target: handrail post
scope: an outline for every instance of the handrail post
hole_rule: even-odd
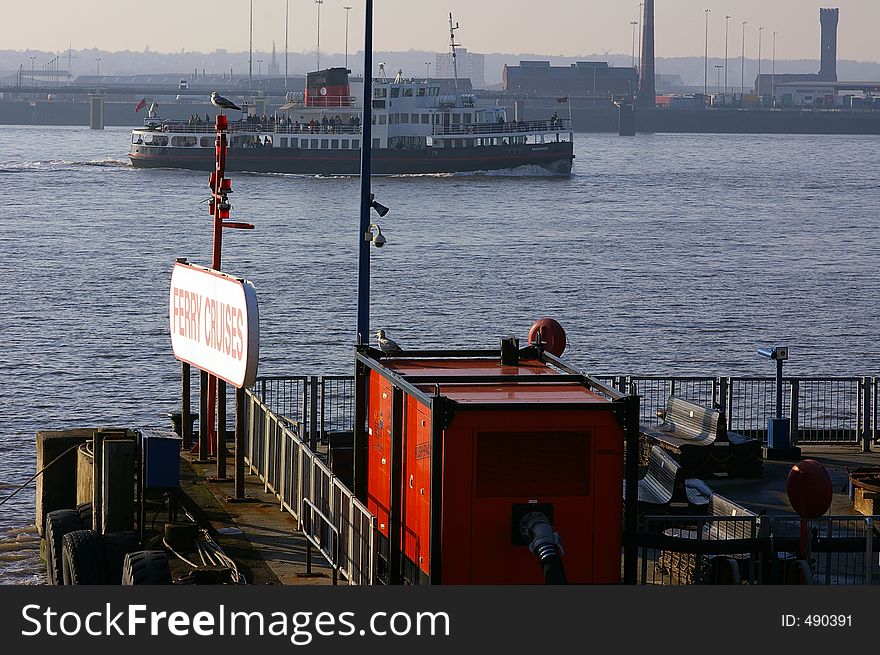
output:
[[[310,401],[309,410],[309,425],[310,447],[313,451],[317,451],[318,437],[318,378],[312,375],[309,379],[309,397]]]
[[[861,414],[860,428],[861,432],[862,452],[867,453],[871,451],[871,412],[872,380],[868,377],[864,377],[860,382],[860,386],[862,390],[862,396],[859,411]]]
[[[790,379],[790,438],[792,447],[800,441],[799,436],[799,379]]]
[[[193,431],[191,413],[191,365],[186,362],[182,362],[181,369],[181,427],[182,445],[184,449],[189,450],[192,446]]]
[[[729,389],[729,378],[723,377],[718,379],[718,400],[717,398],[718,405],[725,414],[726,427],[730,431],[730,417],[727,413],[727,408]]]
[[[245,433],[246,393],[243,387],[235,389],[235,448],[234,479],[234,498],[242,501],[245,497]]]
[[[726,380],[727,395],[726,402],[726,411],[728,423],[728,429],[731,429],[733,421],[733,385],[731,377],[727,377]]]

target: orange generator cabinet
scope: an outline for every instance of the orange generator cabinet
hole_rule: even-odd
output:
[[[555,579],[575,584],[607,584],[621,581],[622,499],[624,468],[624,423],[633,399],[570,369],[558,359],[534,347],[522,349],[513,341],[500,351],[441,352],[427,351],[387,355],[367,348],[357,353],[357,424],[366,428],[355,434],[355,490],[378,520],[380,578],[391,584],[543,584]]]

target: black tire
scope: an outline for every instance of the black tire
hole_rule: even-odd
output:
[[[99,534],[93,530],[78,530],[66,534],[63,539],[62,559],[63,569],[63,579],[65,585],[96,585],[105,584],[107,579],[107,566],[103,540]]]
[[[86,530],[94,529],[93,518],[93,507],[91,502],[78,504],[76,509],[80,516],[82,524],[82,529],[88,529]]]
[[[173,584],[167,555],[164,551],[154,550],[152,551],[140,551],[127,554],[124,561],[122,579],[122,584],[127,586],[138,585],[162,585]]]
[[[44,535],[46,542],[47,577],[49,585],[63,585],[62,541],[64,536],[69,533],[83,528],[79,511],[71,509],[50,511],[46,516],[44,530]]]
[[[141,549],[136,531],[125,531],[116,533],[106,534],[103,538],[107,567],[107,583],[115,585],[121,584],[123,568],[126,555]]]

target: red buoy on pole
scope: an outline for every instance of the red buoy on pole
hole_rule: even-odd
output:
[[[801,539],[801,555],[806,561],[808,557],[809,534],[808,521],[822,516],[830,509],[833,495],[833,489],[831,479],[825,467],[816,460],[808,459],[793,466],[789,474],[787,482],[787,492],[790,504],[801,519],[800,535]]]

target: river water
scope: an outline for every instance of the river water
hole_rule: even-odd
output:
[[[552,315],[568,329],[570,362],[591,373],[771,374],[770,366],[753,354],[757,346],[781,342],[791,345],[790,374],[880,375],[878,279],[880,236],[878,141],[876,137],[713,135],[577,135],[575,173],[567,179],[516,174],[379,178],[373,182],[377,200],[393,209],[380,223],[389,245],[372,253],[372,325],[408,347],[496,347],[500,335],[525,336],[534,319]],[[127,163],[128,130],[0,126],[0,259],[2,338],[0,369],[0,500],[35,472],[34,432],[82,426],[158,424],[175,408],[179,368],[171,353],[167,324],[168,282],[175,257],[208,265],[212,246],[206,174],[171,170],[134,170]],[[262,316],[261,374],[350,373],[356,311],[358,179],[234,174],[233,219],[256,223],[255,232],[226,232],[223,269],[254,281]],[[40,583],[44,577],[33,526],[33,487],[0,508],[0,583]]]

